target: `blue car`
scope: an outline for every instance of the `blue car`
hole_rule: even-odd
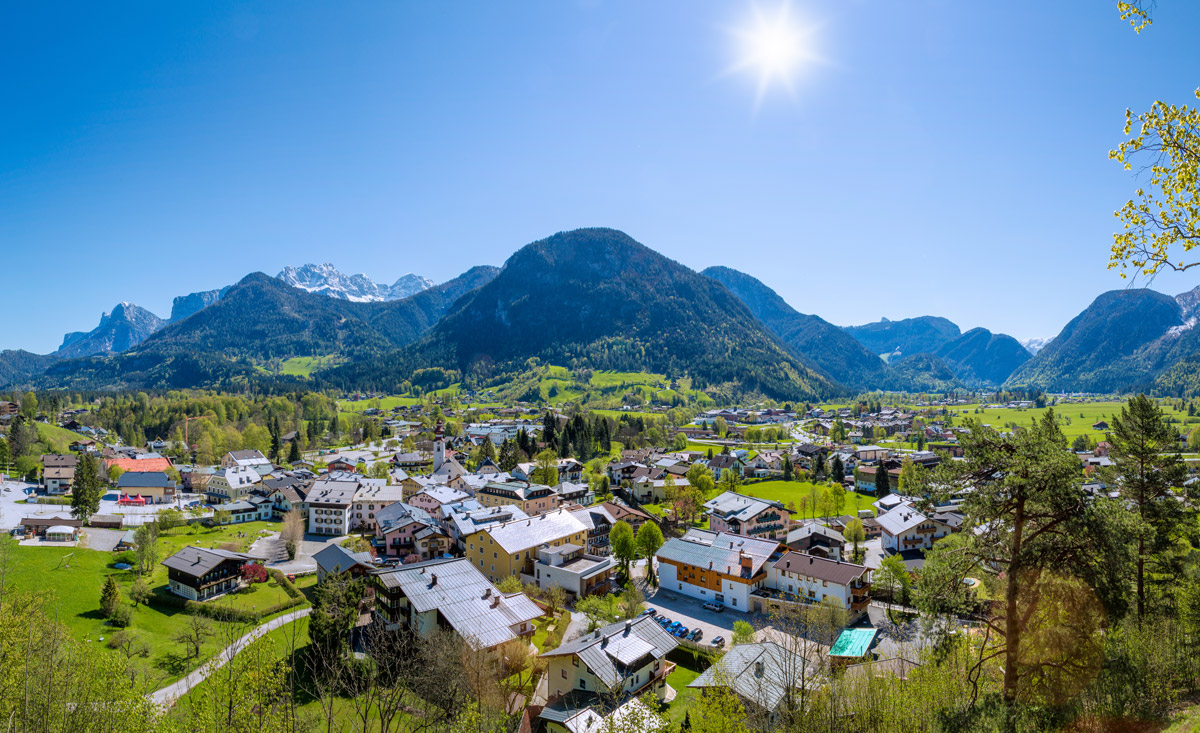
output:
[[[656,609],[651,607],[652,608],[647,608],[643,613],[646,615],[652,616],[652,617],[656,615]]]
[[[686,638],[690,631],[687,627],[681,626],[673,631],[673,636],[681,638]]]
[[[676,622],[672,622],[666,626],[667,631],[673,633],[683,626],[677,621]]]

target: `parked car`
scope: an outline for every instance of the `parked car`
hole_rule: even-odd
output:
[[[713,638],[711,642],[711,646],[718,648],[723,647],[725,641],[722,636],[718,636]]]
[[[725,607],[721,604],[713,602],[707,602],[702,605],[704,609],[718,613],[722,612]]]
[[[681,626],[675,630],[673,634],[675,637],[682,638],[686,638],[690,631],[687,626]]]
[[[647,615],[654,616],[656,615],[656,609],[651,607],[652,608],[647,608],[643,613]]]
[[[657,621],[661,626],[666,627],[671,623],[671,619],[664,615],[658,617]]]
[[[698,642],[702,638],[703,634],[703,630],[700,628],[695,628],[687,638],[694,642]]]

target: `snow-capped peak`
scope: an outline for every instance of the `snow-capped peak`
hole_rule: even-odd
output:
[[[365,274],[346,275],[329,262],[318,265],[310,263],[298,267],[286,266],[276,277],[289,285],[308,291],[355,302],[375,302],[409,297],[435,284],[426,278],[410,274],[400,278],[393,286],[379,285]]]
[[[1053,339],[1049,338],[1028,338],[1026,339],[1020,340],[1020,344],[1028,350],[1031,354],[1035,355],[1047,344]]]

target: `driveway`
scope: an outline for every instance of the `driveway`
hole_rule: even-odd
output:
[[[117,544],[124,535],[126,530],[87,527],[83,530],[87,547],[94,550],[110,552],[114,550]]]

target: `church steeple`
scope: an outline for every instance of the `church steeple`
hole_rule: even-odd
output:
[[[445,450],[444,429],[442,421],[439,419],[435,428],[435,436],[433,458],[433,471],[436,472],[441,468],[445,460]]]

